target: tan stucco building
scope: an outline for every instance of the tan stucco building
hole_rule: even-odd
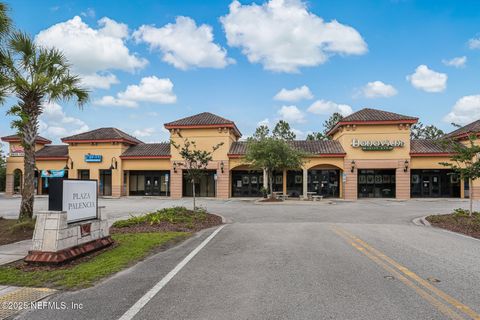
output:
[[[367,108],[347,116],[329,132],[332,141],[291,141],[292,145],[308,154],[303,168],[275,172],[273,189],[293,197],[305,197],[309,195],[348,199],[385,197],[403,199],[414,197],[468,197],[472,189],[475,198],[480,196],[480,182],[476,181],[471,186],[441,164],[449,161],[451,153],[433,140],[410,140],[411,126],[417,122],[418,118]],[[132,136],[115,128],[102,128],[63,138],[64,145],[52,145],[48,139],[39,136],[36,142],[37,194],[48,194],[48,180],[55,176],[63,176],[72,179],[94,179],[99,181],[99,194],[103,196],[166,196],[177,198],[193,195],[191,184],[186,181],[182,167],[182,160],[175,148],[168,143],[144,143]],[[234,122],[210,113],[202,113],[165,124],[170,133],[170,139],[180,145],[185,137],[196,142],[197,149],[211,150],[213,145],[224,143],[214,153],[204,176],[196,185],[197,196],[224,198],[237,197],[258,197],[265,180],[263,171],[245,162],[246,142],[240,140],[241,134]],[[21,174],[23,170],[23,150],[18,136],[13,135],[1,138],[10,144],[10,153],[7,159],[7,196],[21,191]],[[480,121],[476,121],[447,135],[462,142],[472,133],[480,133]]]

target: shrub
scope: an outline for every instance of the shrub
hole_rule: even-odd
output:
[[[12,233],[24,232],[28,232],[34,230],[36,221],[35,219],[30,219],[32,220],[27,220],[19,222],[16,223],[11,226],[10,225],[9,231]]]
[[[198,208],[196,212],[191,211],[184,207],[178,206],[177,207],[167,208],[161,209],[154,212],[139,216],[132,216],[128,219],[114,222],[112,226],[116,228],[125,228],[145,223],[152,225],[159,224],[163,222],[167,222],[173,224],[184,223],[188,226],[193,226],[195,221],[202,221],[207,218],[207,214],[206,210],[202,208]]]

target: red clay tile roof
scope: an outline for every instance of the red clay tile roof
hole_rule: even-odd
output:
[[[68,145],[46,145],[46,146],[36,152],[35,155],[36,158],[67,158],[68,156]]]
[[[295,149],[300,150],[306,153],[316,155],[344,155],[345,152],[340,143],[340,142],[332,140],[322,141],[296,140],[289,142]],[[246,153],[247,145],[247,141],[237,141],[232,144],[229,151],[228,155],[243,155]]]
[[[452,148],[447,146],[441,143],[441,140],[421,139],[415,139],[411,140],[410,149],[410,154],[449,154],[453,152]]]
[[[378,123],[401,122],[416,123],[418,120],[418,118],[381,110],[377,109],[368,108],[364,108],[350,115],[345,117],[334,126],[326,135],[330,135],[334,133],[341,125],[346,124]]]
[[[163,143],[149,143],[139,144],[131,147],[126,150],[121,156],[121,158],[130,157],[141,157],[145,158],[152,157],[170,157],[170,143],[165,142]]]
[[[170,128],[195,127],[199,128],[206,127],[214,127],[223,126],[232,127],[237,135],[237,136],[241,136],[240,132],[233,121],[224,118],[214,114],[208,112],[204,112],[198,114],[167,123],[164,124],[165,128],[169,129]]]
[[[479,133],[480,131],[480,120],[477,120],[458,129],[451,132],[444,136],[444,137],[448,138],[452,138],[460,136],[465,136],[469,135],[473,133]]]
[[[100,128],[86,132],[62,138],[62,142],[71,142],[82,141],[86,142],[95,141],[113,141],[124,142],[129,143],[134,145],[143,143],[143,142],[132,136],[116,128],[110,127]]]
[[[17,134],[13,135],[11,135],[2,137],[1,140],[7,142],[19,142],[20,140],[20,136]],[[49,144],[53,141],[51,141],[43,137],[38,135],[36,141],[37,143],[42,144]]]

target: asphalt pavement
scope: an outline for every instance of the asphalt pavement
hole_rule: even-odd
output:
[[[213,212],[221,214],[230,222],[151,297],[135,313],[134,319],[448,319],[480,319],[480,297],[477,286],[480,282],[480,241],[434,228],[414,225],[410,220],[423,215],[448,212],[452,209],[468,205],[464,200],[416,200],[406,201],[370,200],[353,202],[291,203],[280,205],[259,205],[249,201],[230,200],[226,201],[201,200],[201,204]],[[63,292],[50,297],[48,301],[81,303],[83,310],[38,310],[22,313],[20,319],[118,319],[172,270],[216,229],[212,228],[201,232],[178,246],[155,255],[91,288],[74,292]],[[147,210],[155,200],[157,205],[188,204],[188,199],[177,202],[148,199],[139,202],[143,208],[133,207],[137,200],[124,199],[122,206],[130,205],[133,211]],[[112,209],[112,216],[119,217],[123,214]]]

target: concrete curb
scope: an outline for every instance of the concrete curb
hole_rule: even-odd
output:
[[[431,225],[426,219],[427,216],[423,216],[423,217],[416,218],[412,220],[412,224],[413,223],[418,226],[422,226],[431,227]]]
[[[222,219],[222,223],[225,224],[231,223],[232,221],[227,220],[225,217],[219,214],[215,213],[211,213],[209,214],[215,215],[221,218]]]

